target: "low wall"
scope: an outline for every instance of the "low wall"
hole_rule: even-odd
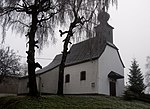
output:
[[[18,78],[16,77],[5,77],[1,83],[0,84],[0,94],[3,94],[1,95],[6,94],[17,94],[18,90]]]

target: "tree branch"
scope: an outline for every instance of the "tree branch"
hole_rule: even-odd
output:
[[[38,19],[38,23],[40,23],[44,21],[46,21],[50,19],[56,14],[59,12],[55,12],[57,13],[51,13],[49,16],[49,17],[43,19],[42,17],[39,21]]]
[[[13,20],[9,22],[13,23],[17,23],[17,22],[27,27],[31,27],[30,26],[18,20],[15,20],[11,19]]]
[[[66,31],[62,32],[62,30],[59,30],[61,38],[62,36],[63,35],[67,33],[69,33],[69,31]]]

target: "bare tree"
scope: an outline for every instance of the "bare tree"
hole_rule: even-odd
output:
[[[24,63],[21,65],[20,76],[28,76],[28,65],[25,63]]]
[[[47,40],[49,34],[54,35],[54,28],[55,24],[61,24],[65,23],[65,19],[67,15],[69,19],[70,18],[71,23],[70,24],[68,32],[61,32],[61,36],[65,33],[67,33],[68,34],[65,40],[63,41],[67,42],[64,46],[64,53],[68,52],[68,44],[70,41],[70,37],[73,36],[73,30],[79,23],[79,25],[83,25],[90,16],[88,14],[95,8],[95,4],[99,3],[99,6],[101,6],[101,1],[103,0],[1,0],[0,3],[0,20],[2,24],[3,28],[3,39],[5,39],[6,31],[9,27],[10,27],[18,33],[26,34],[26,37],[29,39],[28,44],[29,44],[28,51],[26,52],[28,56],[27,56],[29,80],[29,95],[33,96],[37,96],[38,94],[36,80],[35,71],[36,67],[38,67],[42,68],[39,63],[35,62],[35,57],[34,59],[35,53],[35,47],[42,49],[43,45]],[[108,8],[110,2],[115,3],[116,0],[106,0],[105,5]],[[61,64],[62,68],[63,69],[65,69],[63,65],[66,59],[67,54],[66,56],[64,56]]]
[[[112,3],[112,4],[115,3],[117,4],[117,0],[58,0],[62,6],[63,7],[60,14],[62,15],[62,19],[64,19],[66,16],[66,20],[68,17],[70,22],[69,27],[70,28],[66,31],[59,30],[60,34],[61,37],[66,34],[66,36],[64,40],[63,50],[62,55],[62,59],[59,68],[59,74],[58,85],[58,89],[57,94],[59,95],[63,95],[63,90],[64,72],[65,64],[67,56],[69,52],[68,49],[68,45],[72,43],[71,42],[70,40],[74,35],[74,33],[79,33],[79,36],[81,32],[86,32],[88,37],[92,36],[92,32],[95,23],[97,23],[97,15],[98,11],[106,8],[108,11],[109,4]]]
[[[4,77],[9,76],[18,76],[20,72],[19,72],[21,68],[20,63],[20,57],[16,55],[16,54],[12,49],[11,51],[10,47],[1,47],[0,50],[0,82],[2,82]]]
[[[38,94],[37,88],[35,71],[36,67],[42,68],[42,66],[37,62],[35,62],[35,47],[42,49],[44,43],[47,41],[49,33],[52,37],[54,33],[54,27],[57,22],[58,17],[55,17],[55,16],[59,11],[59,7],[60,9],[58,2],[55,0],[1,0],[0,3],[0,22],[2,23],[3,29],[3,39],[5,39],[5,33],[8,28],[11,27],[11,29],[17,32],[24,34],[27,34],[25,35],[28,39],[28,45],[29,43],[27,54],[28,71],[29,83],[29,95],[32,96],[37,96]]]

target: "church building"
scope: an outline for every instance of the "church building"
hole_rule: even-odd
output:
[[[67,59],[65,64],[64,79],[64,94],[101,94],[113,96],[120,96],[123,94],[124,88],[124,65],[121,59],[118,49],[115,45],[113,41],[113,30],[114,28],[108,24],[109,17],[110,17],[108,13],[103,11],[101,12],[100,12],[98,16],[98,20],[101,21],[99,25],[95,27],[95,37],[86,40],[73,45],[70,49],[70,54],[68,54]],[[58,81],[59,67],[61,60],[62,54],[58,54],[49,65],[48,65],[42,69],[37,71],[36,74],[37,83],[38,87],[38,91],[42,94],[56,94],[57,92]],[[19,94],[23,94],[28,93],[28,79],[27,77],[23,77],[19,80],[18,93]]]

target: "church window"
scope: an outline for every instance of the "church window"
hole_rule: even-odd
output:
[[[81,80],[86,80],[86,71],[82,71],[81,73],[80,71],[80,80],[83,81]]]
[[[65,83],[69,83],[70,81],[70,74],[66,74],[65,77]]]

